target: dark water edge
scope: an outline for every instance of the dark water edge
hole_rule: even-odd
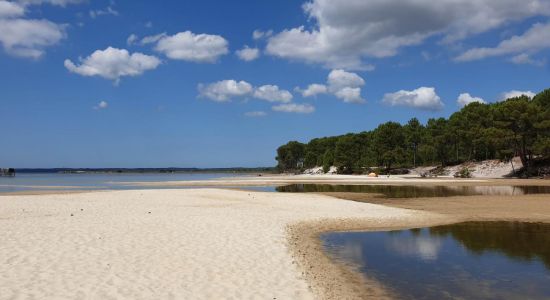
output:
[[[291,185],[281,186],[276,189],[279,192],[302,193],[322,193],[337,192],[360,193],[377,194],[382,195],[387,198],[409,198],[432,197],[467,196],[484,195],[500,195],[505,196],[516,195],[539,194],[550,194],[550,186],[429,186],[407,185],[338,185],[316,184],[293,184]]]
[[[403,299],[550,299],[550,224],[514,222],[467,222],[456,224],[417,229],[382,232],[350,232],[328,233],[321,237],[326,251],[337,261],[356,266],[359,271],[378,280]]]

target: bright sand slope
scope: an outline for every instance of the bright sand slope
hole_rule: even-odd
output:
[[[73,299],[99,299],[120,298],[143,299],[231,299],[255,298],[260,299],[308,299],[317,297],[303,273],[288,245],[287,225],[307,221],[344,218],[360,218],[364,221],[382,226],[386,223],[420,220],[430,216],[428,213],[334,199],[323,195],[262,193],[209,189],[196,190],[165,190],[115,191],[57,195],[0,196],[0,298]]]

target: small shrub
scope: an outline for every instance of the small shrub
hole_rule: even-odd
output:
[[[454,175],[454,177],[461,178],[471,178],[472,176],[472,175],[471,171],[467,168],[465,168],[467,167],[463,168],[458,172]]]

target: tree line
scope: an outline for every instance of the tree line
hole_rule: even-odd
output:
[[[495,159],[506,160],[518,155],[526,169],[534,169],[539,162],[550,161],[550,88],[531,98],[524,96],[512,98],[503,101],[489,104],[474,102],[464,107],[447,118],[431,118],[423,125],[417,118],[413,118],[406,123],[388,122],[380,125],[373,130],[330,137],[316,138],[305,144],[294,140],[277,148],[278,169],[282,172],[295,172],[321,165],[325,172],[332,166],[336,166],[339,173],[348,174],[370,172],[374,167],[386,172],[395,168],[405,168],[426,165],[453,165],[468,161]]]

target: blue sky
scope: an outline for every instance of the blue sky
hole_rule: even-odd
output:
[[[428,0],[254,1],[162,1],[0,0],[0,113],[4,122],[1,128],[0,166],[27,167],[196,167],[272,166],[277,146],[292,140],[307,142],[310,138],[369,130],[388,120],[404,122],[415,116],[424,121],[433,117],[446,117],[470,101],[498,102],[507,94],[531,94],[550,87],[548,57],[550,46],[550,0],[442,0],[435,4]]]

